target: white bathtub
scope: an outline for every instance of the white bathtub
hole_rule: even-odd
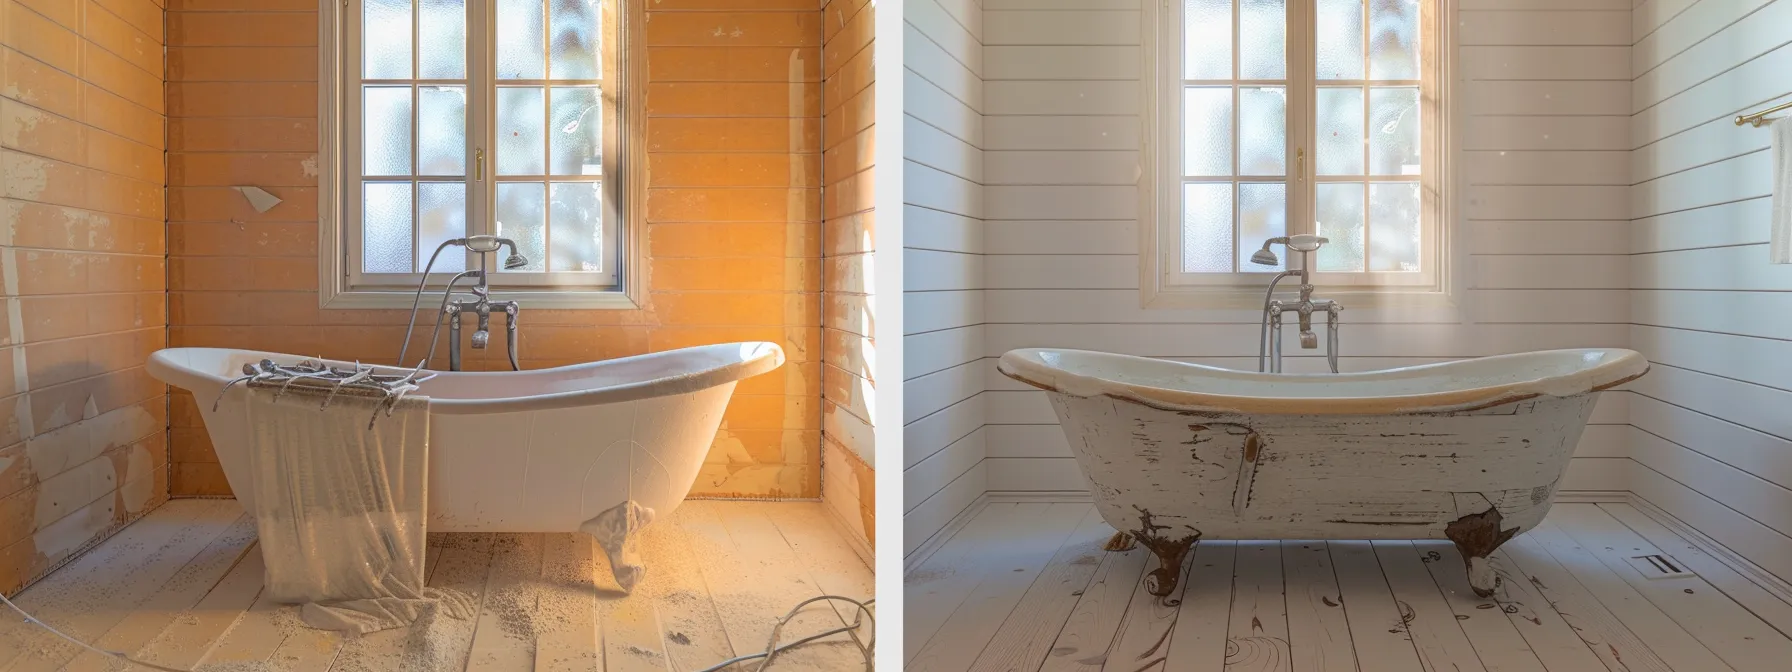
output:
[[[432,532],[559,532],[594,531],[585,523],[630,501],[664,516],[686,498],[714,438],[736,382],[778,368],[785,359],[780,347],[774,343],[756,342],[704,346],[572,366],[517,372],[442,372],[415,393],[430,397],[428,525]],[[223,385],[240,375],[244,364],[267,358],[286,365],[306,359],[295,355],[214,348],[170,348],[153,353],[147,370],[163,382],[192,392],[222,467],[236,497],[250,507],[255,499],[249,472],[243,386],[232,387],[213,409]]]
[[[1004,375],[1046,390],[1103,518],[1119,530],[1111,548],[1144,543],[1163,563],[1146,578],[1154,595],[1172,594],[1185,553],[1197,539],[1451,539],[1463,553],[1473,587],[1485,597],[1498,583],[1485,558],[1513,535],[1535,526],[1546,514],[1600,391],[1634,379],[1647,372],[1649,363],[1636,352],[1614,349],[1567,350],[1517,354],[1367,373],[1305,375],[1248,373],[1155,359],[1071,350],[1032,349],[1007,352],[997,366]]]

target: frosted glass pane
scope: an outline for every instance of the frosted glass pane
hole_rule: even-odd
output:
[[[1182,243],[1183,272],[1232,272],[1234,204],[1233,185],[1229,183],[1193,183],[1184,185]]]
[[[552,79],[601,79],[601,14],[598,0],[550,0],[550,71]]]
[[[363,184],[363,273],[412,273],[413,208],[411,184],[407,182],[371,182]]]
[[[1363,0],[1317,0],[1317,51],[1316,55],[1317,77],[1321,80],[1359,80],[1363,78],[1364,53],[1363,36],[1364,7]]]
[[[545,183],[499,183],[496,188],[497,205],[496,212],[496,235],[512,239],[516,242],[519,253],[526,257],[529,263],[519,271],[545,271],[546,247],[546,234]]]
[[[421,0],[419,22],[420,45],[418,60],[422,79],[464,79],[466,75],[466,15],[465,0]]]
[[[1370,78],[1378,80],[1410,80],[1419,78],[1418,30],[1420,14],[1419,0],[1373,0],[1370,10],[1370,41],[1369,46]]]
[[[1380,183],[1370,187],[1370,253],[1370,271],[1420,271],[1421,208],[1420,189],[1418,183]]]
[[[1239,184],[1240,222],[1239,268],[1244,271],[1275,272],[1286,269],[1287,260],[1284,255],[1276,266],[1267,266],[1251,263],[1249,257],[1261,248],[1263,240],[1287,234],[1286,211],[1287,188],[1285,184]]]
[[[497,175],[540,175],[544,173],[545,147],[543,90],[538,87],[499,87],[497,91],[496,153],[495,162]]]
[[[603,218],[602,187],[600,183],[579,182],[575,183],[556,183],[551,185],[550,222],[551,254],[548,267],[553,271],[576,271],[595,272],[603,270],[602,222]]]
[[[1371,88],[1370,93],[1370,105],[1369,142],[1371,175],[1419,175],[1421,171],[1421,127],[1422,115],[1419,108],[1420,94],[1418,87],[1402,88]]]
[[[600,90],[594,87],[554,87],[550,91],[553,118],[550,125],[551,169],[553,175],[602,175],[602,110],[600,104]]]
[[[1329,243],[1321,248],[1317,256],[1317,270],[1324,272],[1358,272],[1364,270],[1364,185],[1359,183],[1317,185],[1315,211],[1317,234],[1329,239]]]
[[[1286,174],[1286,90],[1281,87],[1247,87],[1240,90],[1240,133],[1241,137],[1240,174],[1256,176],[1278,176]]]
[[[1228,0],[1185,0],[1185,27],[1184,40],[1185,62],[1185,79],[1233,80],[1232,54],[1233,22],[1232,2]]]
[[[1286,60],[1285,36],[1287,21],[1284,0],[1243,0],[1240,4],[1240,79],[1277,80],[1286,78]]]
[[[410,87],[366,86],[363,90],[363,139],[364,175],[411,175],[412,143],[412,100]]]
[[[1228,176],[1233,174],[1232,93],[1231,87],[1186,87],[1183,113],[1185,121],[1184,150],[1185,176]]]
[[[499,79],[545,79],[545,58],[543,0],[497,0],[496,15],[496,47],[497,65],[496,74]]]
[[[1360,88],[1319,88],[1316,97],[1316,171],[1317,175],[1340,176],[1362,175],[1364,171],[1363,94]]]
[[[464,87],[446,87],[424,86],[419,88],[419,175],[458,176],[466,174],[466,93]]]
[[[364,79],[412,79],[412,0],[366,0],[363,7],[362,42]]]
[[[429,255],[435,252],[437,246],[449,239],[463,237],[468,234],[466,218],[466,184],[458,183],[422,183],[418,184],[419,216],[418,272],[423,271],[422,264],[429,262]],[[466,254],[462,248],[452,247],[442,251],[431,272],[457,272],[466,269]]]

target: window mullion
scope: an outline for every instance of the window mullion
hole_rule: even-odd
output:
[[[1288,230],[1290,235],[1313,233],[1312,205],[1314,189],[1313,168],[1315,159],[1312,106],[1315,82],[1313,53],[1316,41],[1314,0],[1291,0],[1288,6],[1288,54],[1289,100],[1287,115],[1289,154],[1294,157],[1293,172],[1289,175]]]
[[[468,125],[468,156],[478,162],[469,183],[469,198],[468,235],[490,234],[491,228],[495,172],[491,113],[494,94],[493,64],[493,39],[494,14],[491,0],[469,0],[468,59],[468,90],[469,102]]]

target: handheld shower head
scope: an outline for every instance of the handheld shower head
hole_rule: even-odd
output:
[[[503,270],[517,270],[523,268],[529,264],[529,260],[519,252],[515,242],[511,239],[488,235],[477,235],[463,239],[466,247],[471,251],[482,254],[490,252],[495,252],[507,247],[511,252],[503,261],[502,266]]]
[[[1273,237],[1265,240],[1260,250],[1252,254],[1250,258],[1251,262],[1259,265],[1270,266],[1274,266],[1280,263],[1277,255],[1271,250],[1271,246],[1275,244],[1287,244],[1289,240],[1288,237],[1283,236],[1281,237]]]

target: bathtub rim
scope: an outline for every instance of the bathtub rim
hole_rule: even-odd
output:
[[[1331,374],[1278,374],[1241,371],[1177,361],[1105,352],[1062,348],[1022,348],[1002,354],[996,368],[1002,375],[1042,390],[1079,397],[1107,396],[1167,411],[1227,414],[1325,415],[1374,415],[1461,412],[1497,407],[1542,396],[1569,397],[1606,390],[1640,378],[1650,370],[1650,363],[1638,352],[1620,348],[1559,349],[1508,354],[1366,372]],[[1278,380],[1293,384],[1316,384],[1396,379],[1469,366],[1494,366],[1517,359],[1607,354],[1599,363],[1557,375],[1499,384],[1407,395],[1275,397],[1215,393],[1126,383],[1074,372],[1045,362],[1041,355],[1052,352],[1079,357],[1174,368],[1187,373],[1190,379]]]
[[[599,377],[603,370],[667,360],[669,369],[676,371],[674,362],[684,357],[711,355],[723,361],[722,365],[589,389],[545,393],[537,395],[471,399],[430,397],[430,412],[435,414],[472,415],[565,409],[625,402],[692,392],[731,383],[773,371],[786,361],[782,347],[762,340],[698,346],[564,366],[520,371],[474,372],[437,372],[444,376],[463,378],[534,376],[547,377],[588,372]],[[257,357],[304,359],[303,355],[234,348],[196,347],[171,347],[158,350],[150,356],[146,367],[151,376],[164,383],[193,392],[219,389],[232,378],[200,370],[191,363],[196,354],[222,353],[226,358],[236,353]],[[337,360],[322,360],[346,366],[354,363]]]

